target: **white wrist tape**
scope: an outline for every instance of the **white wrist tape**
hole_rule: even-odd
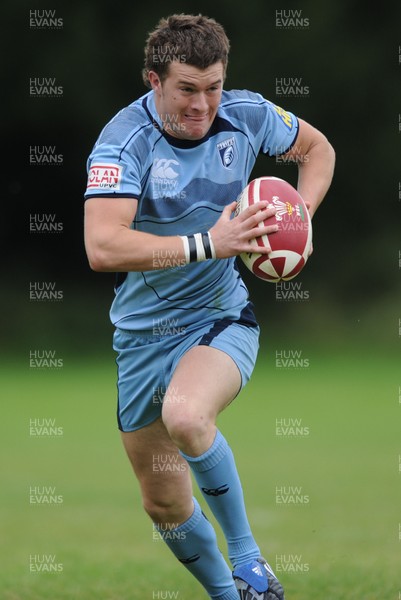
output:
[[[189,240],[188,242],[188,236],[179,236],[182,240],[183,242],[185,258],[185,262],[188,264],[190,261]]]
[[[183,242],[185,258],[186,263],[199,262],[216,258],[215,250],[211,236],[209,232],[205,233],[198,233],[188,236],[180,236]]]

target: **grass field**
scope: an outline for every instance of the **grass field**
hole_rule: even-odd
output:
[[[219,424],[233,448],[245,491],[249,517],[259,545],[284,584],[287,600],[398,600],[401,596],[400,558],[401,554],[401,414],[399,361],[397,355],[356,351],[330,353],[314,347],[300,368],[277,368],[274,356],[261,352],[253,378],[237,400],[221,415]],[[112,354],[99,360],[65,359],[61,369],[34,369],[25,364],[4,364],[2,391],[5,407],[1,428],[2,496],[1,568],[0,597],[5,600],[126,600],[164,598],[202,600],[207,595],[168,551],[161,540],[153,539],[152,525],[142,511],[138,487],[122,449],[115,425],[115,374]],[[54,427],[56,435],[32,435],[35,419],[45,420]],[[53,504],[33,504],[31,496],[46,495],[59,500]],[[37,570],[47,561],[55,571]],[[219,531],[220,546],[225,553],[224,542]]]

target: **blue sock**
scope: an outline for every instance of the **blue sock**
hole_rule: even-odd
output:
[[[174,554],[199,581],[214,600],[238,600],[238,592],[233,580],[231,571],[218,547],[216,535],[213,527],[202,512],[198,502],[194,497],[194,511],[191,517],[176,528],[166,531],[162,530],[155,525],[164,541]]]
[[[212,512],[222,528],[226,538],[228,547],[228,554],[233,567],[242,565],[260,556],[260,551],[253,537],[246,513],[242,488],[231,449],[222,434],[218,430],[215,439],[211,447],[205,453],[198,457],[191,457],[181,453],[188,462],[193,471],[196,480]]]

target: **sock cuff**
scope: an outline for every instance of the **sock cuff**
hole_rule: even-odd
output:
[[[178,534],[185,534],[189,532],[194,529],[202,518],[202,510],[196,498],[193,496],[194,510],[191,516],[183,523],[177,527],[173,529],[169,530],[169,533],[174,532],[175,536]],[[157,529],[163,538],[163,532],[161,528],[156,524],[154,524],[155,529]]]
[[[181,452],[181,454],[188,462],[193,470],[197,472],[202,472],[210,470],[218,464],[222,460],[229,450],[229,446],[226,440],[219,430],[217,430],[213,444],[206,452],[198,457],[190,457]]]

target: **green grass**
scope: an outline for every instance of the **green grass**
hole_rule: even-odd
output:
[[[244,487],[249,517],[258,543],[274,568],[281,555],[293,571],[298,560],[300,572],[280,571],[288,600],[397,600],[401,591],[400,571],[401,475],[399,471],[401,407],[399,400],[399,367],[397,353],[339,352],[332,354],[316,347],[306,352],[310,368],[284,370],[275,367],[274,353],[261,352],[254,375],[242,394],[220,417],[219,424],[234,451]],[[112,356],[96,360],[65,360],[61,370],[37,371],[17,363],[4,364],[2,391],[5,408],[1,424],[2,462],[1,598],[8,600],[132,600],[174,597],[180,600],[201,600],[207,596],[161,542],[153,540],[151,523],[142,510],[138,486],[123,451],[115,424],[115,370]],[[64,502],[51,506],[36,506],[29,503],[29,488],[33,486],[54,486]],[[64,431],[59,437],[30,437],[28,424],[31,418],[52,418]],[[55,555],[63,570],[58,573],[30,573],[29,555]],[[276,503],[276,486],[298,487],[309,502],[286,505]],[[276,435],[276,419],[301,419],[304,435],[282,436]],[[221,548],[225,553],[224,540],[218,531]],[[206,506],[204,510],[215,524]]]

